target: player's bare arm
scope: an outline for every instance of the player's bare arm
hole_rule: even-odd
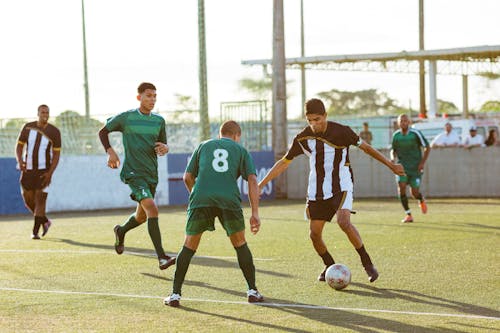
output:
[[[262,191],[262,190],[266,185],[266,184],[272,180],[277,177],[286,170],[291,162],[284,159],[280,159],[280,160],[276,162],[266,175],[258,184],[259,190]]]
[[[42,186],[46,187],[46,186],[50,185],[51,181],[51,178],[58,164],[60,157],[60,150],[53,150],[52,153],[52,160],[51,165],[48,171],[41,176],[42,178]]]
[[[388,167],[394,173],[398,175],[403,175],[405,174],[403,166],[400,164],[394,163],[393,160],[390,160],[377,150],[375,149],[370,145],[364,142],[362,142],[359,147],[359,148],[372,157]]]
[[[16,146],[16,158],[19,169],[23,172],[27,171],[26,170],[26,162],[23,161],[22,155],[24,147],[24,144],[20,143],[19,142]]]
[[[108,155],[107,163],[108,167],[112,168],[113,169],[117,169],[120,165],[120,161],[119,157],[116,153],[112,147],[111,147],[106,150],[106,151]]]
[[[194,186],[195,182],[195,178],[191,173],[187,172],[185,172],[183,176],[183,180],[187,189],[189,193],[191,193],[192,189]]]
[[[252,213],[250,219],[250,228],[252,233],[255,234],[259,231],[260,227],[260,219],[258,211],[259,199],[259,193],[260,193],[256,175],[253,174],[248,176],[248,185],[249,193],[248,195]]]
[[[429,155],[432,147],[428,146],[424,148],[424,152],[421,160],[418,167],[419,172],[423,172],[424,166]]]
[[[155,153],[160,156],[163,156],[169,152],[169,148],[167,144],[160,142],[155,142]]]

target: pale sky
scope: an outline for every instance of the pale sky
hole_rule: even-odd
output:
[[[197,0],[85,0],[85,6],[91,115],[114,114],[136,107],[136,88],[141,81],[153,82],[157,87],[158,99],[155,110],[164,111],[175,109],[175,94],[189,95],[198,99],[198,59]],[[81,0],[18,0],[0,2],[0,88],[3,104],[0,110],[0,118],[36,116],[36,107],[42,103],[50,105],[52,117],[68,109],[84,114]],[[418,50],[418,0],[304,0],[306,56],[409,51]],[[209,108],[211,116],[218,116],[220,102],[247,100],[251,97],[239,90],[238,81],[244,77],[261,78],[261,67],[241,66],[241,60],[272,58],[272,0],[205,0],[207,48]],[[425,49],[436,49],[500,44],[500,0],[425,0]],[[418,109],[418,76],[404,74],[307,71],[307,97],[329,89],[356,90],[375,88],[385,92],[403,104]],[[300,57],[300,0],[284,0],[286,57]],[[500,99],[500,83],[471,77],[469,81],[469,107],[476,108],[489,99]],[[447,76],[437,78],[437,98],[452,101],[461,109],[461,76]],[[286,88],[289,98],[287,105],[288,115],[295,116],[301,112],[300,87],[300,72],[288,70],[286,79],[294,81]]]

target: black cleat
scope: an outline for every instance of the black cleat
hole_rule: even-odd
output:
[[[36,240],[40,240],[40,236],[36,234],[37,235],[33,234],[31,235],[31,239]]]
[[[176,260],[176,257],[171,257],[166,255],[165,257],[159,258],[158,257],[159,263],[159,268],[162,270],[164,270],[171,266],[175,264]]]
[[[124,252],[124,235],[120,236],[119,233],[120,225],[115,225],[114,229],[115,239],[115,249],[116,253],[120,255],[121,254]]]
[[[370,266],[365,267],[365,270],[368,276],[370,282],[373,282],[378,279],[379,275],[379,274],[377,270],[374,265],[370,265]]]
[[[46,235],[48,231],[52,224],[51,220],[47,220],[47,222],[43,223],[42,228],[43,228],[42,237]]]
[[[325,267],[325,268],[322,272],[318,277],[318,279],[317,277],[318,281],[323,281],[327,280],[325,278],[326,271],[328,267]]]

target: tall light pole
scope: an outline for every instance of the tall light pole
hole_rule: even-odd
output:
[[[85,18],[84,4],[84,0],[81,0],[82,18],[83,43],[83,55],[84,77],[84,82],[85,104],[85,119],[88,121],[90,118],[89,92],[87,62],[86,37]]]
[[[207,77],[206,50],[205,25],[205,21],[204,0],[198,0],[198,16],[199,50],[199,104],[200,124],[201,126],[200,131],[200,142],[209,139],[211,135],[210,130],[210,123],[208,109],[208,100]]]
[[[426,116],[426,106],[425,83],[425,60],[419,60],[419,85],[420,107],[420,115]],[[420,51],[424,50],[424,0],[419,0],[419,49]]]
[[[305,66],[302,62],[301,67],[301,97],[302,101],[301,110],[303,109],[306,101],[306,73]],[[301,11],[300,9],[301,15],[301,57],[305,57],[305,53],[304,32],[304,11],[303,0],[301,0]],[[305,113],[301,112],[302,117],[305,117]]]
[[[274,0],[273,9],[273,49],[272,68],[273,72],[272,81],[273,108],[272,127],[272,143],[275,157],[275,161],[279,159],[285,154],[287,146],[287,122],[286,99],[285,45],[284,32],[284,23],[283,0]],[[274,181],[276,198],[285,198],[287,193],[286,182],[286,178],[283,173]]]

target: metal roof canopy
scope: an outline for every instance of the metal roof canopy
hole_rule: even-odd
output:
[[[418,73],[418,61],[421,60],[435,62],[439,62],[440,66],[437,66],[437,74],[472,75],[476,75],[488,72],[500,75],[500,45],[487,45],[483,46],[469,47],[447,49],[428,50],[414,51],[405,51],[389,53],[356,54],[340,55],[299,57],[286,59],[286,66],[290,69],[300,69],[302,65],[309,69],[348,71],[402,72],[403,73]],[[272,59],[262,59],[258,60],[244,60],[240,63],[244,65],[272,65]]]

